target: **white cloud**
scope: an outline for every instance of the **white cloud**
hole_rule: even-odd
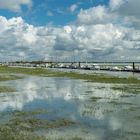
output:
[[[35,27],[26,23],[21,17],[13,18],[9,19],[9,20],[4,17],[0,17],[0,32],[0,45],[1,57],[5,58],[10,57],[24,57],[28,59],[32,59],[33,58],[37,59],[44,58],[49,59],[53,56],[58,55],[58,57],[65,58],[67,55],[72,57],[73,53],[80,58],[86,55],[97,59],[110,57],[115,59],[119,57],[125,58],[130,55],[130,52],[138,52],[138,43],[140,40],[140,31],[130,28],[120,26],[110,23],[102,24],[72,25],[68,25],[63,27]]]
[[[126,2],[126,0],[110,0],[110,4],[109,2],[110,6],[110,8],[113,10],[115,10],[119,8],[120,6]]]
[[[115,12],[115,14],[117,14],[123,18],[127,19],[127,21],[129,24],[130,22],[132,26],[136,28],[140,28],[140,9],[139,11],[140,5],[140,1],[138,0],[110,0],[110,7],[111,11],[109,12]]]
[[[114,10],[116,10],[121,14],[125,15],[126,17],[126,15],[129,16],[133,16],[140,17],[140,13],[139,9],[140,5],[140,1],[138,0],[110,0],[110,8]]]
[[[23,5],[27,5],[29,8],[32,4],[32,0],[0,0],[0,8],[2,9],[6,9],[17,12],[21,11],[21,6]]]
[[[64,26],[64,31],[65,29],[66,33],[71,33],[72,31],[71,27],[69,26]]]
[[[77,4],[74,4],[69,7],[69,11],[72,13],[76,11],[75,10],[79,7],[78,6]]]
[[[45,57],[45,53],[50,53],[49,51],[54,43],[54,38],[52,35],[50,36],[48,31],[47,28],[41,27],[35,27],[32,25],[27,24],[21,17],[13,18],[9,19],[9,20],[4,17],[0,17],[0,27],[3,27],[1,28],[0,29],[0,51],[2,52],[1,57],[2,58],[6,58],[10,57],[13,58],[21,56],[26,57],[38,57],[42,56]],[[45,35],[42,37],[41,33],[45,28]]]
[[[39,59],[43,58],[48,59],[52,59],[52,57],[57,55],[57,57],[63,58],[76,56],[77,59],[84,58],[86,56],[96,59],[112,60],[123,59],[128,59],[126,60],[132,59],[139,60],[140,42],[140,29],[135,27],[139,21],[136,20],[136,16],[129,16],[129,14],[123,14],[121,15],[119,10],[123,4],[118,6],[116,2],[115,4],[114,4],[117,8],[113,11],[111,7],[100,6],[94,7],[84,10],[82,10],[78,13],[76,22],[70,24],[62,27],[47,26],[41,27],[36,27],[27,23],[20,17],[8,19],[4,17],[0,16],[0,57],[5,58],[24,57],[28,59]]]
[[[104,6],[96,6],[98,7],[93,7],[86,10],[81,9],[78,15],[78,20],[77,18],[78,24],[100,24],[112,22],[112,20],[115,20],[117,16],[116,14],[112,13],[109,12],[109,9]]]

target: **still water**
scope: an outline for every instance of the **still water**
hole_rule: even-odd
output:
[[[120,91],[110,89],[114,85],[108,84],[94,83],[88,82],[81,80],[77,80],[65,78],[44,77],[30,76],[25,76],[25,78],[23,79],[5,82],[1,82],[1,85],[8,85],[16,87],[17,91],[13,93],[0,93],[0,112],[9,112],[15,110],[31,110],[41,108],[48,110],[49,113],[40,117],[45,118],[52,120],[59,119],[66,119],[71,120],[78,123],[69,127],[51,129],[45,131],[44,135],[48,137],[55,138],[63,137],[64,139],[73,136],[77,136],[82,138],[85,140],[140,140],[140,94],[124,93]],[[1,122],[4,120],[1,118]]]

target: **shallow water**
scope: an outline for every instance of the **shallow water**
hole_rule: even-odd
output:
[[[71,120],[78,123],[69,127],[64,127],[53,129],[46,130],[41,132],[45,136],[53,138],[60,137],[67,138],[72,136],[76,136],[81,137],[85,140],[136,140],[140,139],[140,101],[140,94],[124,93],[119,91],[115,91],[110,88],[114,85],[108,84],[94,83],[88,82],[81,80],[77,80],[65,78],[43,77],[29,76],[25,78],[18,80],[3,82],[1,82],[1,85],[9,85],[17,88],[17,92],[13,93],[0,93],[0,112],[10,112],[14,110],[31,110],[43,108],[49,112],[47,114],[39,116],[42,120],[43,119],[47,118],[48,120],[65,119]],[[7,118],[0,117],[2,123]]]

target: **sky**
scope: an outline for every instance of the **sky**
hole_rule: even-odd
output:
[[[0,57],[1,61],[30,60],[72,60],[90,60],[113,61],[140,61],[140,4],[140,0],[0,0]]]

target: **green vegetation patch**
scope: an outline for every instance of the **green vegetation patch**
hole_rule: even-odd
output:
[[[65,140],[65,138],[57,138],[53,139],[51,138],[47,138],[44,136],[37,135],[36,133],[26,132],[9,127],[11,126],[5,125],[1,125],[0,128],[0,140]],[[79,137],[76,137],[67,139],[68,140],[83,140],[83,139]]]
[[[46,114],[49,112],[47,110],[43,109],[35,109],[37,110],[29,111],[16,111],[12,112],[12,117],[15,117],[13,118],[18,117],[28,117],[40,114]]]
[[[20,76],[12,75],[8,73],[9,74],[0,75],[0,83],[1,81],[5,81],[14,80],[21,79],[24,77]],[[8,86],[4,86],[0,85],[0,93],[5,92],[16,92],[16,89],[12,87]]]
[[[138,84],[132,84],[134,85],[129,84],[128,85],[116,86],[111,88],[111,89],[123,92],[127,93],[138,94],[140,93],[140,85]]]
[[[0,93],[7,92],[16,92],[16,89],[12,87],[4,86],[0,86]]]
[[[137,116],[136,119],[139,120],[140,120],[140,116]]]
[[[46,74],[46,76],[52,73],[52,72],[45,69],[39,68],[30,68],[32,69],[28,68],[24,68],[10,67],[5,67],[1,66],[0,69],[0,73],[7,73],[11,74],[9,73],[22,74],[27,74],[32,75],[45,76]]]
[[[93,91],[84,91],[87,93],[93,93]]]
[[[34,75],[40,76],[55,77],[66,77],[76,79],[80,79],[85,80],[90,82],[107,83],[113,83],[130,84],[140,84],[140,80],[134,77],[124,78],[123,78],[112,76],[105,74],[83,74],[76,72],[66,72],[54,71],[41,68],[32,68],[34,69],[27,68],[23,68],[7,67],[0,67],[0,73],[15,73]]]
[[[47,138],[40,136],[38,136],[35,132],[39,130],[45,130],[58,128],[62,127],[66,127],[71,125],[76,124],[75,122],[67,119],[47,120],[49,119],[41,119],[37,116],[40,115],[46,114],[48,113],[47,110],[43,109],[36,109],[38,110],[28,111],[15,111],[9,114],[11,114],[10,120],[4,124],[0,125],[0,140],[27,140],[25,139],[32,140],[44,140]]]
[[[14,75],[8,75],[4,74],[6,75],[0,75],[0,81],[4,81],[13,80],[24,78],[23,77]]]
[[[96,101],[102,99],[102,97],[91,97],[91,99],[90,97],[91,101]]]
[[[27,118],[25,119],[21,118],[23,119],[19,118],[15,118],[14,120],[13,118],[9,124],[9,126],[11,126],[13,128],[26,131],[30,131],[32,132],[36,130],[45,129],[52,129],[56,128],[69,126],[73,124],[75,123],[69,120],[64,119],[56,120],[52,120],[50,121],[45,119],[45,120],[40,119],[36,118]]]
[[[134,77],[124,78],[123,78],[112,76],[105,74],[84,74],[73,72],[68,72],[70,73],[66,72],[57,72],[59,73],[54,73],[54,76],[59,77],[67,77],[75,79],[81,79],[85,80],[89,82],[105,83],[113,83],[111,84],[115,83],[128,84],[132,84],[132,83],[136,84],[140,83],[140,80]]]
[[[48,110],[40,109],[36,109],[38,110],[30,111],[16,111],[12,112],[12,119],[10,121],[9,125],[16,128],[23,130],[33,131],[37,129],[49,129],[61,127],[68,126],[72,124],[74,124],[74,122],[66,119],[52,120],[43,119],[39,119],[39,118],[35,116],[49,113],[46,111]]]
[[[115,105],[133,105],[131,106],[135,105],[135,104],[127,102],[120,102],[113,100],[108,102],[108,103]]]
[[[83,140],[83,139],[79,137],[75,137],[70,139],[68,140]]]
[[[15,129],[8,125],[1,125],[0,128],[0,140],[45,140],[45,137],[40,136],[30,133],[26,132],[26,133],[22,131]]]

